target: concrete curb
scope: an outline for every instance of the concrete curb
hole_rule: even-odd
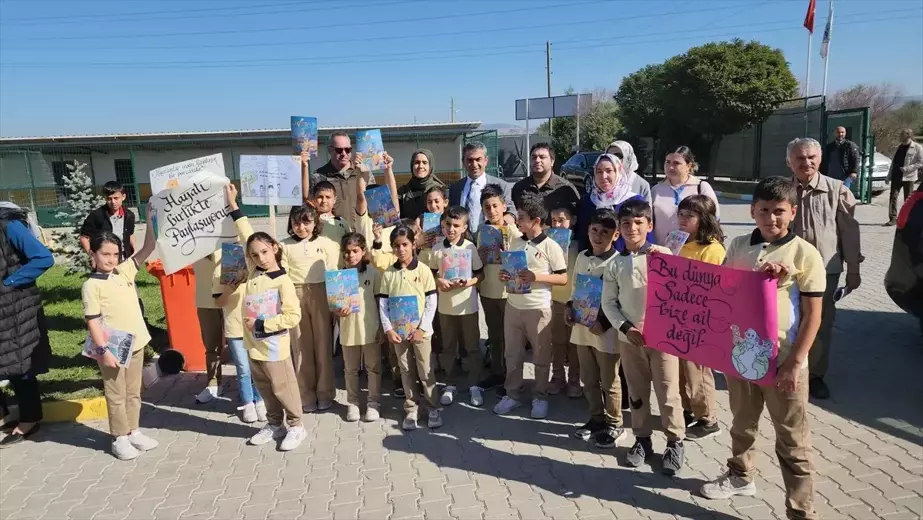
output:
[[[735,199],[750,202],[752,202],[753,197],[752,194],[744,194],[716,191],[716,195],[720,198]]]

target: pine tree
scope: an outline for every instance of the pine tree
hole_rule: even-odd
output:
[[[72,164],[67,164],[68,171],[63,177],[64,190],[67,196],[66,209],[57,213],[57,217],[62,220],[64,226],[72,228],[72,232],[56,232],[53,251],[65,259],[66,269],[69,274],[90,273],[90,259],[81,246],[79,240],[80,228],[84,220],[89,213],[102,205],[104,201],[97,193],[92,180],[85,170],[87,163],[76,162]]]

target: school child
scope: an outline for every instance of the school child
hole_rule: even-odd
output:
[[[345,219],[335,215],[334,210],[337,201],[336,190],[335,186],[330,181],[322,180],[312,187],[314,207],[318,213],[319,221],[323,223],[321,227],[321,235],[329,239],[335,244],[340,244],[343,236],[353,230],[349,222]]]
[[[439,428],[442,424],[441,410],[436,396],[435,379],[430,359],[432,326],[437,306],[436,286],[430,269],[418,261],[414,244],[416,236],[410,226],[398,225],[392,233],[389,241],[398,260],[383,273],[380,292],[380,317],[383,329],[390,343],[394,344],[400,368],[403,387],[406,396],[404,408],[406,414],[402,426],[406,430],[416,430],[418,421],[417,386],[410,368],[411,359],[408,353],[412,351],[416,362],[417,374],[423,386],[423,397],[429,410],[428,423],[429,428]],[[408,337],[401,337],[394,329],[389,317],[389,297],[415,296],[420,323]]]
[[[552,319],[551,323],[552,353],[552,373],[549,393],[555,395],[565,388],[567,397],[575,399],[580,398],[583,394],[580,382],[580,365],[576,347],[570,343],[571,325],[567,323],[567,304],[572,294],[574,266],[579,252],[577,239],[573,239],[565,253],[567,259],[568,277],[566,286],[552,286]],[[574,218],[568,206],[551,210],[551,227],[556,228],[573,229]]]
[[[821,256],[815,247],[793,233],[789,228],[795,214],[798,197],[795,181],[780,176],[761,180],[754,190],[751,213],[757,225],[753,233],[735,238],[728,246],[725,265],[733,268],[765,271],[778,280],[777,300],[779,355],[775,387],[759,386],[745,380],[727,377],[728,393],[733,419],[730,431],[732,456],[728,461],[728,471],[717,479],[702,486],[701,494],[708,499],[725,499],[735,495],[755,496],[756,451],[755,447],[759,418],[766,407],[776,433],[776,451],[786,493],[787,518],[817,519],[814,503],[814,470],[808,418],[808,355],[820,326],[823,294],[826,286],[826,270]]]
[[[566,319],[572,326],[570,342],[578,355],[584,394],[588,402],[590,418],[588,422],[575,431],[574,436],[584,440],[594,439],[594,444],[600,448],[613,448],[625,434],[622,421],[621,398],[622,388],[619,374],[620,358],[615,334],[601,309],[597,314],[596,324],[591,328],[579,323],[574,323],[573,296],[574,290],[572,282],[572,293],[567,305]],[[575,277],[579,274],[586,274],[602,279],[604,273],[617,254],[613,245],[618,233],[618,221],[616,213],[611,208],[600,208],[592,215],[588,229],[591,248],[583,251],[577,257],[573,271],[568,274]]]
[[[682,257],[718,265],[723,264],[725,257],[725,250],[723,244],[723,234],[717,219],[717,205],[711,198],[703,195],[694,195],[681,200],[678,209],[679,228],[690,235],[679,253]],[[714,376],[711,369],[687,360],[680,359],[680,389],[687,439],[702,439],[720,434],[721,430],[716,419],[715,386]]]
[[[359,370],[363,362],[367,372],[368,388],[368,396],[365,421],[370,422],[378,421],[380,414],[381,372],[382,354],[379,339],[380,321],[376,296],[379,292],[381,276],[377,270],[369,267],[367,241],[361,233],[350,233],[345,236],[341,245],[344,261],[344,269],[357,269],[359,282],[360,304],[360,311],[355,313],[348,307],[336,312],[339,318],[340,333],[345,369],[345,382],[348,402],[346,420],[354,423],[360,419],[359,396]]]
[[[506,380],[505,355],[504,321],[507,299],[506,284],[498,279],[502,268],[499,263],[491,264],[487,262],[487,250],[483,248],[481,238],[484,232],[484,226],[478,232],[479,255],[484,269],[484,277],[478,287],[481,302],[483,306],[490,347],[490,373],[476,385],[485,390],[495,388],[501,393],[505,395],[504,385]],[[507,206],[502,190],[495,185],[489,184],[482,189],[481,195],[482,215],[486,224],[500,230],[504,240],[503,249],[508,249],[512,238],[522,236],[516,225],[510,225],[505,218]]]
[[[505,384],[506,394],[494,408],[495,413],[503,415],[521,406],[526,340],[532,345],[532,357],[535,373],[531,418],[541,419],[547,417],[549,376],[552,357],[551,346],[551,287],[567,284],[567,264],[564,252],[559,245],[544,234],[542,223],[548,216],[542,198],[527,193],[518,208],[517,223],[522,236],[511,239],[510,251],[526,251],[527,269],[519,273],[519,281],[530,285],[530,292],[526,294],[509,294],[504,317],[505,354],[507,371]],[[501,270],[498,278],[504,283],[510,280],[509,273]]]
[[[250,357],[252,378],[267,407],[267,422],[258,433],[249,439],[250,445],[261,445],[282,437],[280,450],[289,451],[298,447],[307,436],[302,423],[302,406],[297,379],[291,358],[291,339],[289,331],[297,326],[300,320],[302,305],[298,298],[294,284],[282,266],[283,247],[264,231],[251,234],[245,247],[250,273],[245,289],[244,304],[244,343]],[[247,298],[271,297],[279,297],[279,314],[263,319],[248,315]],[[238,232],[242,231],[242,224],[237,220]],[[288,426],[283,426],[283,418]]]
[[[326,297],[325,270],[338,269],[340,246],[322,234],[329,222],[321,219],[317,210],[309,205],[294,206],[290,211],[287,230],[289,235],[279,243],[282,250],[281,265],[294,285],[297,297],[301,304],[300,322],[291,331],[292,353],[304,414],[331,408],[335,396],[332,342],[333,324]]]
[[[632,429],[636,438],[626,457],[626,465],[637,468],[653,454],[651,436],[652,430],[648,425],[650,417],[650,395],[652,386],[659,405],[661,420],[668,441],[663,456],[663,473],[673,475],[683,467],[685,428],[679,391],[679,361],[677,357],[646,347],[642,334],[646,305],[647,277],[647,254],[671,254],[668,249],[648,243],[648,235],[653,229],[651,206],[645,200],[635,199],[624,202],[618,209],[619,229],[625,248],[609,265],[604,274],[602,308],[610,324],[619,331],[619,348],[630,395]]]
[[[469,389],[469,403],[473,406],[483,406],[482,388],[477,387],[483,366],[483,357],[479,347],[480,340],[478,306],[478,293],[475,287],[483,277],[483,267],[475,245],[466,238],[468,234],[468,211],[460,206],[452,206],[443,214],[441,226],[444,239],[433,246],[430,266],[436,274],[436,285],[438,292],[437,317],[444,335],[444,340],[441,365],[446,368],[446,387],[440,399],[442,405],[447,406],[453,403],[458,392],[458,384],[464,382]],[[467,250],[470,257],[471,278],[459,279],[448,279],[442,262],[448,253]],[[462,351],[466,353],[462,358],[462,367],[458,366],[455,361]],[[459,371],[466,372],[466,379],[460,376]]]
[[[223,323],[224,333],[236,370],[236,378],[238,384],[241,416],[242,422],[249,423],[266,420],[266,407],[251,375],[249,356],[244,346],[243,333],[243,300],[245,288],[246,275],[226,283],[222,283],[219,266],[219,275],[213,279],[212,297],[223,312]],[[225,188],[228,204],[232,211],[230,215],[236,223],[237,228],[242,230],[239,239],[242,244],[246,243],[253,231],[246,216],[240,210],[236,201],[237,189],[233,183],[229,183]]]
[[[93,354],[98,362],[102,376],[108,413],[110,434],[113,438],[111,449],[114,456],[122,461],[137,458],[141,452],[157,448],[158,442],[140,432],[139,426],[144,348],[151,339],[143,318],[135,286],[135,280],[139,267],[155,249],[155,238],[152,228],[147,228],[142,248],[120,263],[121,239],[111,232],[99,232],[90,238],[89,249],[96,269],[82,287],[83,310],[90,339],[95,350]],[[120,367],[117,359],[107,346],[112,330],[134,335],[128,367]]]
[[[206,387],[194,398],[198,404],[207,403],[220,395],[221,391],[222,366],[221,357],[224,345],[223,328],[224,316],[221,308],[216,302],[212,294],[216,281],[220,281],[221,248],[192,264],[195,277],[195,300],[202,341],[205,347],[206,357]]]
[[[443,362],[443,354],[446,341],[442,329],[442,320],[437,318],[434,322],[434,331],[431,339],[433,356],[434,369],[438,375],[445,371],[458,370],[454,359],[450,359],[451,363],[447,365]],[[434,278],[438,278],[438,264],[434,268],[433,251],[434,247],[442,237],[436,236],[428,237],[422,233],[422,216],[417,219],[416,226],[418,254],[419,261],[432,269]],[[425,191],[425,203],[427,212],[443,215],[448,205],[448,197],[447,188],[442,185],[433,185]]]

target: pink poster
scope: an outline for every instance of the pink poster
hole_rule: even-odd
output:
[[[775,376],[778,352],[777,303],[777,283],[764,273],[734,269],[671,255],[655,254],[648,257],[647,307],[643,335],[650,347],[711,368],[730,376],[751,381],[760,385],[772,385]]]

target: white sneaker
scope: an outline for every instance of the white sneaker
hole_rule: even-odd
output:
[[[441,416],[441,410],[439,409],[429,410],[428,419],[428,428],[435,429],[440,427],[444,424]]]
[[[482,393],[483,391],[480,387],[472,386],[469,390],[470,397],[469,402],[472,406],[479,407],[483,406],[484,402]]]
[[[260,431],[249,439],[249,444],[257,446],[265,444],[275,439],[280,439],[286,437],[286,431],[284,427],[280,425],[276,426],[267,424],[260,429]]]
[[[139,431],[134,431],[128,435],[128,440],[132,446],[141,451],[148,451],[158,447],[159,443],[155,440],[145,435]]]
[[[258,421],[265,422],[267,419],[267,412],[265,402],[261,400],[255,403],[255,409],[257,416]]]
[[[131,444],[128,434],[117,438],[113,441],[111,449],[112,453],[117,459],[125,461],[135,459],[140,455],[140,451]]]
[[[219,388],[216,386],[208,386],[200,392],[196,397],[196,403],[202,404],[206,403],[218,397],[219,393]]]
[[[367,422],[374,422],[380,420],[380,413],[379,408],[377,404],[369,404],[366,411],[364,419]]]
[[[548,407],[549,405],[547,400],[539,399],[533,399],[531,413],[531,417],[535,419],[543,419],[547,417],[548,413]]]
[[[493,408],[494,413],[500,415],[505,415],[519,407],[523,404],[507,395],[503,397],[501,401]]]
[[[257,421],[258,417],[256,407],[254,403],[249,403],[237,408],[242,411],[241,415],[243,423],[252,423]]]
[[[356,422],[360,420],[361,414],[359,407],[351,404],[347,406],[346,421],[351,422]]]
[[[455,395],[457,392],[457,388],[454,386],[447,386],[444,391],[440,399],[440,403],[444,406],[450,406],[454,401]]]
[[[280,446],[280,451],[290,451],[295,449],[306,439],[306,432],[303,426],[296,426],[288,429]]]
[[[720,500],[727,499],[735,495],[752,496],[756,496],[756,485],[752,482],[745,482],[742,478],[732,475],[728,472],[717,479],[703,484],[700,491],[703,497],[713,500]]]
[[[406,414],[405,418],[402,424],[402,428],[407,431],[416,430],[418,426],[417,421],[418,421],[418,417],[416,412],[411,412]]]
[[[332,401],[326,400],[322,400],[318,402],[317,409],[321,411],[329,410],[332,406]]]

